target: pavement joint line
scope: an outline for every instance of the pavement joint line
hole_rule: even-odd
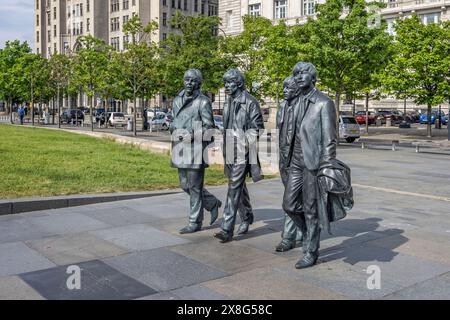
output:
[[[378,191],[394,193],[404,195],[418,197],[425,198],[442,201],[449,202],[450,202],[450,198],[448,197],[437,196],[426,194],[422,194],[404,191],[393,189],[378,187],[366,185],[356,184],[352,184],[353,187],[357,187],[361,188],[370,189]]]

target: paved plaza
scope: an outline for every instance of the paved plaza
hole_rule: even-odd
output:
[[[182,193],[139,199],[11,215],[0,216],[0,299],[289,299],[450,299],[450,187],[449,156],[435,153],[416,153],[410,148],[401,148],[397,152],[340,146],[337,156],[351,167],[354,187],[355,206],[346,218],[332,225],[333,235],[322,234],[319,265],[299,271],[293,267],[300,256],[300,248],[284,253],[276,253],[274,248],[279,241],[283,215],[281,204],[283,189],[279,178],[248,185],[256,219],[249,233],[224,245],[212,236],[219,230],[220,220],[213,226],[209,226],[209,213],[205,217],[204,229],[196,234],[180,235],[177,230],[187,224],[188,196]],[[67,285],[71,275],[69,265],[81,270],[81,288],[70,290]],[[379,287],[369,289],[372,268],[379,268]],[[221,199],[225,198],[226,186],[207,188]]]

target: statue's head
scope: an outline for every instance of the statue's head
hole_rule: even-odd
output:
[[[304,90],[315,86],[317,79],[317,71],[315,67],[312,63],[308,62],[298,62],[295,66],[293,70],[293,75],[296,79],[297,83],[301,90]]]
[[[195,90],[199,90],[203,81],[202,73],[197,69],[190,69],[185,72],[183,80],[184,80],[184,86],[185,92],[189,95],[191,95]]]
[[[283,82],[283,95],[285,100],[291,100],[297,96],[299,92],[299,87],[294,76],[288,76]]]
[[[230,69],[224,74],[223,78],[224,82],[225,90],[226,93],[232,96],[234,96],[237,92],[245,90],[245,78],[243,74],[237,69]]]

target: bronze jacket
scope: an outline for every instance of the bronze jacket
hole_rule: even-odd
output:
[[[174,98],[172,112],[174,118],[170,128],[172,135],[172,166],[177,168],[194,169],[200,169],[208,166],[207,161],[203,156],[205,148],[211,143],[211,139],[204,135],[206,130],[215,128],[211,103],[210,99],[204,95],[200,91],[190,100],[183,103],[184,89]],[[191,138],[180,141],[179,136],[185,134],[189,134]],[[194,134],[197,141],[202,143],[194,143]],[[181,155],[187,155],[185,158]]]
[[[234,100],[237,102],[234,117],[235,127],[245,133],[245,163],[250,166],[250,175],[254,182],[261,180],[263,177],[258,155],[257,156],[257,147],[259,135],[264,128],[264,123],[262,114],[259,103],[256,98],[249,94],[245,89],[240,96]],[[223,142],[223,151],[225,162],[227,164],[227,159],[226,152],[227,148],[226,144],[227,140],[227,129],[229,126],[231,117],[230,112],[230,106],[227,100],[224,105],[223,114],[223,125],[224,129]],[[257,161],[251,161],[257,163],[250,163],[250,152],[256,152],[254,156]],[[229,177],[229,169],[227,165],[225,165],[225,175]]]

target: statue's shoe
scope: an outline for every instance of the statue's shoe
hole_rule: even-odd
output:
[[[210,225],[213,225],[216,220],[217,220],[219,212],[219,208],[222,206],[222,202],[219,200],[218,200],[215,207],[212,208],[211,213],[211,218]]]
[[[285,252],[295,248],[298,247],[302,246],[302,242],[300,241],[295,241],[284,239],[276,246],[275,250],[278,252]]]
[[[297,262],[295,266],[296,269],[302,269],[310,267],[316,264],[316,263],[318,259],[318,253],[313,253],[309,252],[305,254],[302,259]]]
[[[215,237],[219,239],[221,243],[225,243],[231,241],[232,241],[233,237],[234,236],[230,233],[226,232],[222,230],[223,231],[217,232],[219,233],[214,234],[214,238]]]
[[[180,235],[181,234],[184,234],[193,233],[198,231],[201,230],[201,225],[195,224],[188,224],[190,225],[186,226],[179,230]]]
[[[242,235],[248,233],[249,229],[250,223],[244,221],[244,222],[241,223],[238,229],[237,234],[238,235]]]

